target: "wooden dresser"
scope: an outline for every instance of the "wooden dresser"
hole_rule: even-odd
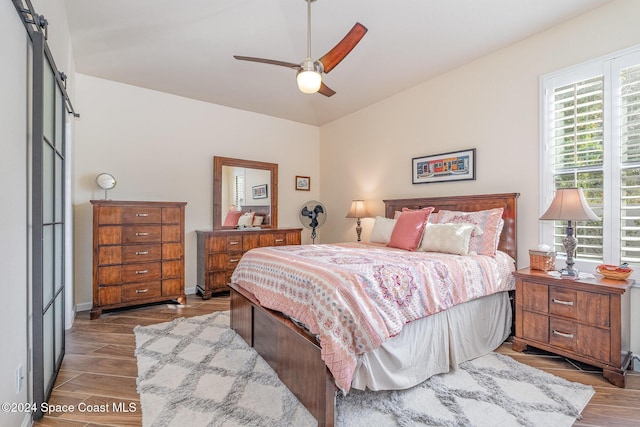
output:
[[[618,281],[599,277],[587,280],[576,280],[555,278],[542,271],[524,269],[514,272],[516,279],[516,332],[513,342],[513,350],[524,351],[528,345],[548,351],[595,366],[602,368],[604,377],[617,386],[624,387],[626,370],[631,359],[630,346],[630,327],[629,323],[630,295],[629,289],[634,282],[632,280]]]
[[[286,245],[301,245],[301,228],[264,229],[257,230],[220,230],[212,231],[196,230],[197,238],[197,292],[205,299],[209,299],[213,294],[229,290],[227,285],[238,262],[244,253],[251,249],[260,247]]]
[[[175,299],[181,304],[186,304],[184,281],[184,218],[186,202],[155,202],[92,200],[93,210],[93,306],[90,314],[91,320],[99,317],[104,310]]]

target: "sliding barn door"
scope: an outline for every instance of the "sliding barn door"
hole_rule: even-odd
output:
[[[65,286],[64,282],[65,248],[65,199],[64,187],[65,165],[65,99],[56,79],[55,70],[46,55],[44,37],[36,31],[33,35],[32,128],[31,164],[32,178],[31,188],[32,258],[33,367],[33,399],[38,409],[49,397],[64,355],[64,332]],[[35,419],[42,418],[42,413],[35,413]]]

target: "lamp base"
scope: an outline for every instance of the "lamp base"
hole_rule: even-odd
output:
[[[562,279],[565,279],[576,280],[578,277],[579,272],[575,269],[574,268],[568,269],[570,268],[565,268],[559,271]]]

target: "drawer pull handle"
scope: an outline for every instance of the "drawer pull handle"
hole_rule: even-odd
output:
[[[565,301],[559,300],[555,298],[552,298],[552,302],[558,304],[570,306],[573,306],[574,304],[574,302],[572,301]]]
[[[147,232],[136,232],[135,235],[138,236],[147,236],[150,234]]]
[[[136,251],[135,254],[138,255],[147,255],[150,253],[147,251]]]
[[[238,241],[230,241],[229,244],[232,245],[237,245],[241,243]]]
[[[240,262],[239,261],[239,259],[230,259],[229,262],[234,263]]]
[[[276,243],[280,243],[284,242],[284,239],[275,239],[275,240]]]
[[[136,269],[135,274],[145,274],[149,272],[149,270],[147,269],[145,270],[137,270]]]
[[[147,213],[136,213],[136,217],[147,217],[150,215]]]
[[[144,293],[148,292],[148,289],[136,289],[136,291],[134,292],[139,293]]]
[[[554,329],[552,332],[555,336],[556,335],[566,338],[573,339],[574,337],[574,335],[573,334],[563,333],[558,331]]]

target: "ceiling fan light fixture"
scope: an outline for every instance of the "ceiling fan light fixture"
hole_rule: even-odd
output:
[[[316,71],[300,71],[297,76],[297,80],[298,86],[300,91],[304,93],[311,94],[318,92],[321,86],[322,78],[320,74]]]
[[[310,94],[318,92],[322,83],[321,69],[319,64],[307,58],[307,59],[300,64],[300,70],[297,75],[297,81],[300,92]]]

